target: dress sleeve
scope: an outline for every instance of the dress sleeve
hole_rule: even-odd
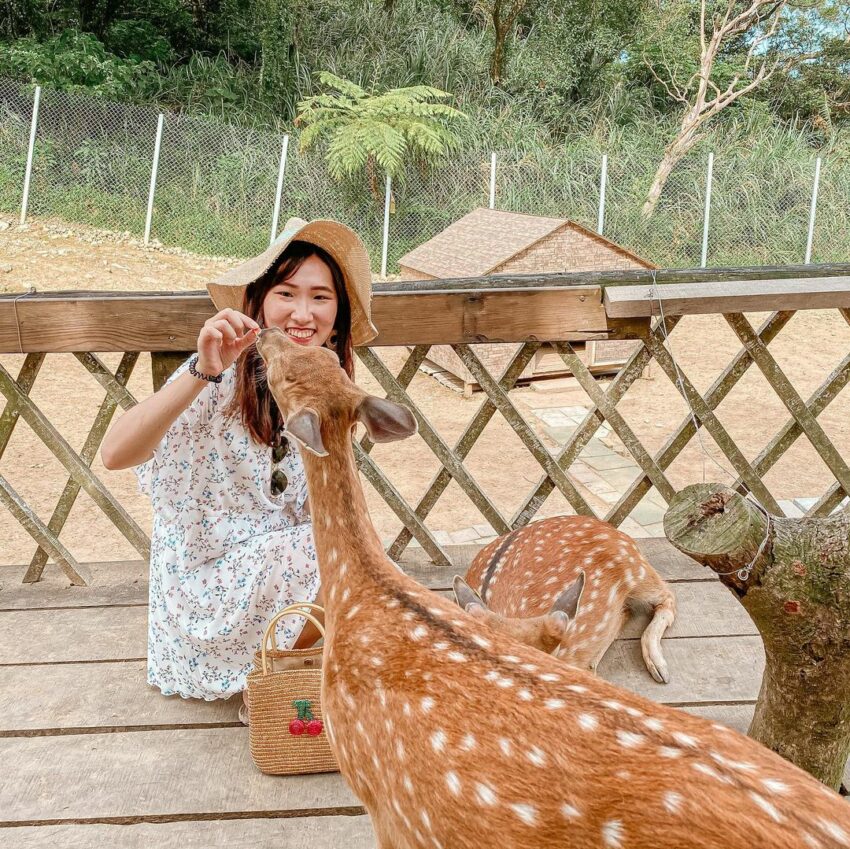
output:
[[[191,445],[199,431],[207,427],[217,412],[223,409],[232,393],[235,380],[235,365],[225,371],[221,383],[208,382],[201,392],[174,422],[156,448],[151,459],[133,468],[138,480],[140,491],[151,497],[156,475],[164,457],[181,453],[190,453]],[[176,369],[166,382],[166,386],[175,380],[188,370],[190,357]]]

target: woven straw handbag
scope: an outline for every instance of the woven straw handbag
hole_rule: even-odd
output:
[[[308,611],[323,609],[309,602],[289,606],[276,614],[267,626],[261,650],[256,652],[254,666],[247,679],[248,698],[250,709],[249,732],[251,757],[258,769],[267,774],[290,775],[337,771],[338,767],[327,737],[320,700],[322,647],[286,650],[277,649],[276,628],[279,620],[286,615],[300,615],[314,624],[324,636],[324,629],[319,620]]]

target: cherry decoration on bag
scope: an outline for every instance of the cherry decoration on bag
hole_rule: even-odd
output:
[[[293,701],[293,706],[297,709],[298,716],[289,723],[289,733],[295,736],[299,736],[306,732],[310,736],[319,736],[323,730],[323,721],[314,717],[311,708],[311,700],[301,699]]]

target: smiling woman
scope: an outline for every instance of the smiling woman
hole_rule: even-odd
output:
[[[330,348],[350,377],[353,372],[353,345],[364,345],[377,335],[370,319],[371,271],[365,248],[355,233],[337,222],[290,220],[280,237],[267,251],[237,267],[207,286],[219,312],[206,322],[198,338],[197,353],[178,369],[164,388],[119,418],[103,443],[102,458],[109,470],[135,466],[142,491],[150,496],[153,507],[148,648],[148,681],[167,695],[209,699],[226,698],[242,691],[268,621],[275,612],[292,603],[316,600],[321,594],[304,471],[298,451],[283,438],[284,422],[266,384],[264,367],[254,344],[262,327],[277,328],[298,345]],[[316,638],[293,619],[284,623],[278,646],[310,645]]]

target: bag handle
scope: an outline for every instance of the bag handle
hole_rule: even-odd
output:
[[[310,602],[303,602],[290,605],[277,613],[269,623],[264,636],[261,655],[263,676],[268,674],[267,665],[267,649],[270,645],[273,650],[277,650],[276,635],[276,626],[280,619],[287,615],[299,614],[313,624],[324,638],[325,630],[324,625],[308,611],[312,610],[323,613],[323,607]]]

